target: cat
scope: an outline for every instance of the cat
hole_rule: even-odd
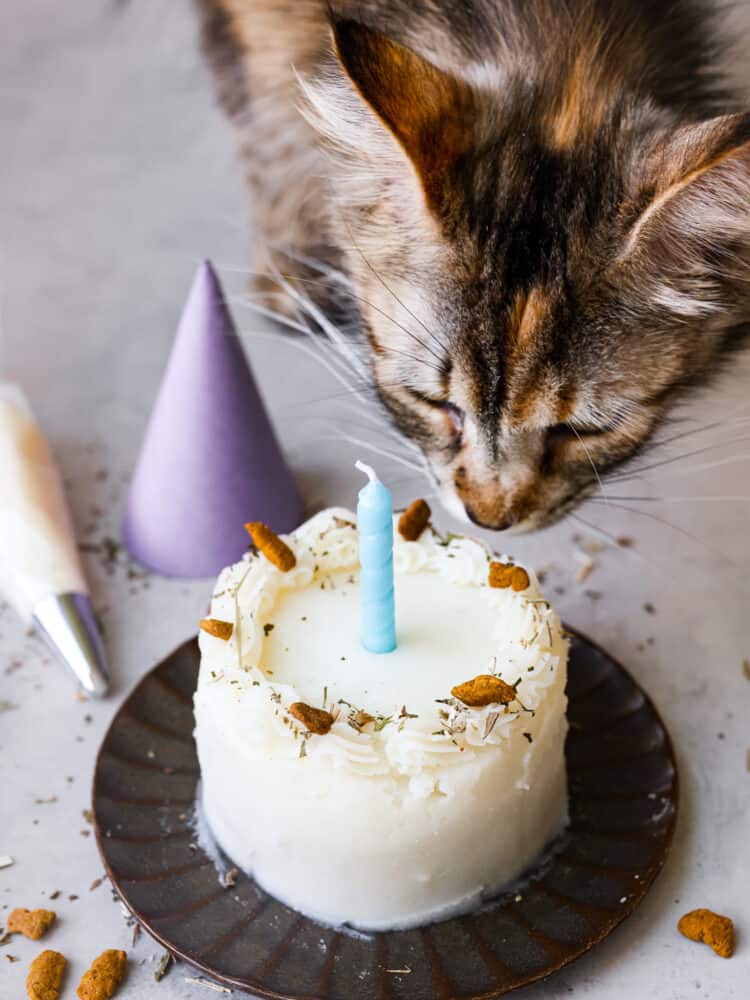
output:
[[[720,46],[710,10],[697,0],[431,0],[360,0],[329,5],[322,0],[197,0],[203,12],[203,45],[215,71],[220,99],[237,127],[260,246],[277,248],[272,265],[314,287],[315,270],[303,261],[317,259],[346,273],[377,391],[398,427],[421,448],[448,511],[490,529],[534,530],[554,522],[600,488],[603,477],[642,450],[675,402],[714,373],[745,340],[750,326],[750,119],[716,70]]]

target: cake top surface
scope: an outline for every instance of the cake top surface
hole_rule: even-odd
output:
[[[296,566],[284,573],[261,554],[252,554],[221,572],[212,597],[211,617],[232,627],[228,639],[201,632],[202,669],[199,691],[210,692],[218,710],[242,724],[245,749],[256,743],[267,752],[291,757],[321,752],[352,768],[376,773],[385,769],[407,771],[467,759],[486,748],[501,746],[515,727],[531,742],[539,708],[549,693],[564,688],[567,646],[557,615],[541,594],[534,573],[521,574],[528,587],[489,586],[491,555],[481,543],[464,536],[441,536],[429,525],[416,541],[406,541],[394,529],[394,555],[398,648],[390,654],[371,654],[361,647],[356,518],[349,510],[335,508],[322,511],[284,539],[296,558]],[[513,700],[472,706],[455,696],[454,689],[478,676],[515,688]],[[331,723],[328,733],[313,736],[304,720],[288,710],[299,703],[326,712]]]

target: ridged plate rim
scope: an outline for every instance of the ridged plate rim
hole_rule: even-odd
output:
[[[668,804],[668,816],[658,833],[658,849],[645,869],[633,878],[634,890],[617,908],[593,907],[602,913],[593,931],[580,944],[568,944],[555,940],[532,926],[527,927],[528,936],[554,955],[549,964],[539,970],[518,974],[515,979],[481,992],[452,992],[448,978],[441,977],[446,955],[436,953],[431,931],[435,924],[419,929],[430,964],[433,987],[428,1000],[494,1000],[512,991],[547,978],[588,952],[626,919],[644,899],[666,861],[676,825],[679,797],[677,766],[669,733],[653,703],[624,667],[599,646],[577,631],[567,627],[572,640],[569,672],[571,676],[578,670],[583,659],[588,656],[606,664],[609,672],[592,686],[570,696],[569,715],[576,705],[595,694],[609,676],[614,674],[642,699],[638,708],[615,717],[612,729],[632,714],[642,711],[651,716],[651,725],[660,738],[661,757],[671,771],[670,787],[659,795],[660,802]],[[191,639],[177,648],[141,678],[117,711],[105,735],[97,756],[92,791],[95,837],[106,872],[126,907],[155,940],[196,969],[228,987],[248,992],[264,1000],[325,1000],[329,995],[325,988],[320,992],[280,992],[254,977],[233,975],[222,969],[220,962],[202,960],[200,956],[175,940],[175,929],[167,933],[154,926],[154,919],[164,919],[163,913],[154,918],[142,912],[133,902],[107,851],[111,833],[101,824],[99,804],[102,796],[102,777],[107,755],[114,756],[109,748],[115,728],[131,711],[144,687],[155,680],[164,687],[163,697],[168,698],[170,689],[182,699],[187,696],[166,684],[162,675],[180,659],[191,660],[196,676],[199,662],[197,639]],[[541,881],[534,882],[534,870],[528,875],[531,889],[548,895],[542,881],[550,878],[562,858],[567,858],[566,864],[575,864],[569,858],[569,850],[582,836],[575,826],[577,799],[576,767],[568,763],[572,824],[566,839],[564,852],[545,859]],[[483,908],[480,915],[501,913],[518,921],[512,908],[514,890],[502,894],[497,905]],[[376,1000],[388,1000],[393,996],[410,996],[409,992],[394,994],[388,985],[390,981],[382,975],[388,967],[383,963],[378,966],[380,973]],[[302,927],[314,926],[324,932],[332,931],[298,914],[292,925],[292,941]],[[477,950],[488,969],[495,967],[496,957],[486,955],[488,942],[483,939],[477,943]],[[413,932],[372,934],[372,947],[380,957],[382,939],[387,936]],[[576,913],[590,908],[585,904],[563,897]],[[474,919],[475,914],[446,920],[445,925]],[[136,780],[144,762],[132,762],[131,769]],[[192,742],[192,725],[182,736],[186,742]],[[195,852],[196,859],[208,857],[199,845]],[[634,761],[640,756],[636,745],[631,753]],[[276,970],[284,956],[283,952],[270,971]],[[163,773],[164,785],[168,785],[171,774]],[[192,749],[197,776],[197,759],[193,742]],[[619,796],[610,796],[601,801],[616,801]],[[290,942],[281,941],[277,947],[282,948]],[[657,838],[650,834],[649,839],[656,843]],[[621,833],[622,838],[629,839],[628,833]],[[550,909],[555,905],[550,894]],[[113,796],[103,795],[110,802]],[[153,802],[147,807],[157,808]],[[162,877],[172,877],[173,872]]]

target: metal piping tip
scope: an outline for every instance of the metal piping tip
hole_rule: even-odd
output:
[[[33,622],[56,655],[68,666],[85,692],[95,697],[104,697],[110,689],[106,656],[89,595],[82,593],[66,593],[45,598],[34,609]]]

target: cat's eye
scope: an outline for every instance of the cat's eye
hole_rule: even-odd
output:
[[[465,412],[459,407],[448,400],[442,405],[456,433],[461,434],[463,430],[465,419]]]
[[[559,423],[548,428],[547,433],[548,438],[551,442],[571,440],[577,440],[594,437],[603,434],[612,428],[610,426],[576,425],[565,423]]]
[[[421,391],[411,386],[407,386],[408,392],[419,401],[434,407],[443,408],[446,404],[446,400],[443,398],[435,397]]]
[[[432,397],[409,386],[409,391],[415,398],[424,403],[445,414],[449,421],[452,429],[454,433],[460,435],[463,430],[465,419],[465,412],[458,406],[450,401],[443,398],[438,398]]]

